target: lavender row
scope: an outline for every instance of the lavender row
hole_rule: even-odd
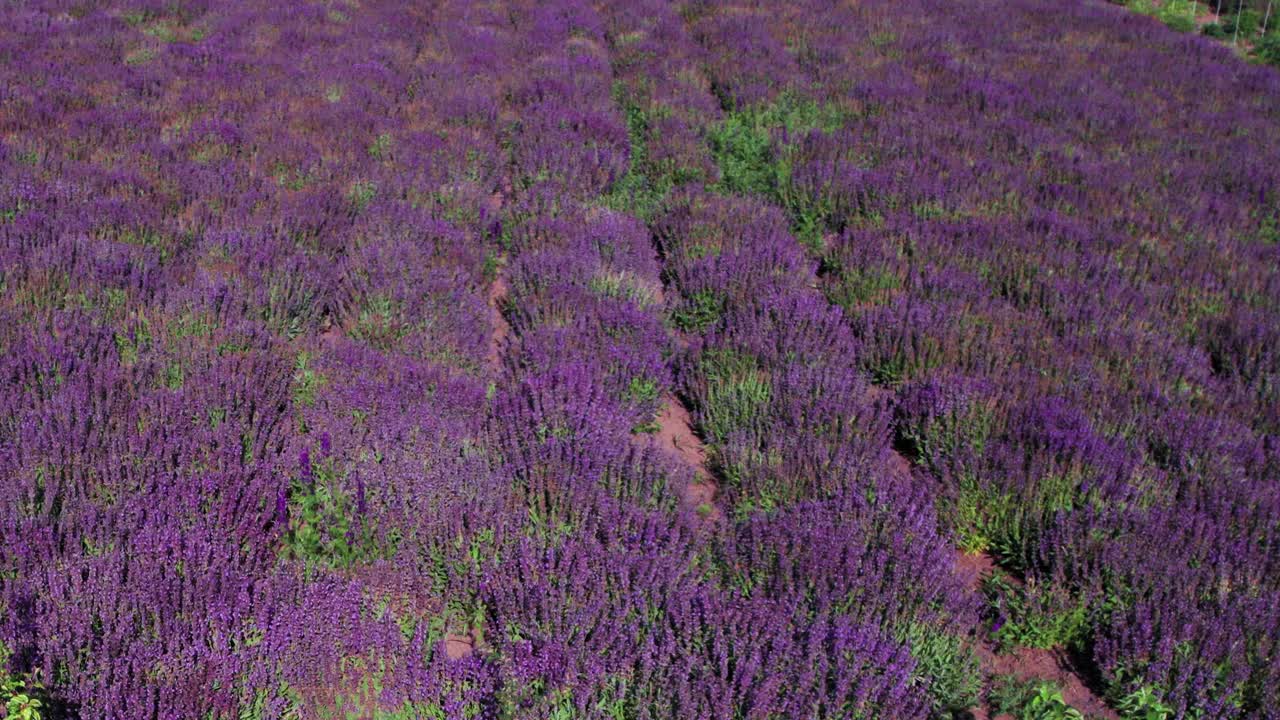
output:
[[[474,131],[487,114],[477,99],[431,90],[465,65],[423,63],[431,15],[387,6],[356,11],[135,4],[67,15],[52,7],[11,8],[6,87],[15,112],[6,115],[4,265],[10,418],[3,431],[6,569],[0,613],[9,672],[35,671],[55,712],[91,717],[161,717],[314,711],[352,663],[405,643],[393,619],[373,617],[393,589],[418,585],[385,564],[395,544],[438,543],[453,528],[420,510],[468,474],[482,484],[488,470],[461,452],[483,434],[481,350],[485,344],[482,242],[498,154],[493,136]],[[421,112],[427,95],[457,99],[434,114]],[[414,682],[428,696],[431,676]]]
[[[699,133],[720,114],[701,69],[707,62],[671,7],[614,7],[611,27],[620,100],[631,118],[633,145],[643,150],[633,192],[656,209],[651,224],[663,258],[673,322],[689,344],[679,364],[682,391],[711,450],[711,458],[732,523],[717,553],[727,571],[725,581],[752,597],[796,600],[811,592],[807,613],[791,618],[792,633],[804,634],[814,617],[856,621],[905,651],[883,673],[863,711],[891,718],[965,709],[974,699],[977,674],[961,638],[970,607],[954,576],[945,538],[939,535],[929,490],[893,468],[887,408],[876,399],[856,362],[861,350],[836,310],[812,289],[813,271],[781,214],[753,200],[719,197],[703,188],[719,180],[715,164]],[[907,677],[923,691],[905,695],[893,689]],[[867,677],[867,667],[840,668],[838,677]],[[805,714],[820,705],[790,705],[784,712]],[[763,563],[786,571],[751,571]]]
[[[998,9],[1017,31],[994,46],[971,8],[922,3],[890,26],[879,8],[850,9],[817,3],[778,23],[771,13],[734,11],[701,19],[709,47],[757,46],[757,65],[712,67],[730,117],[708,133],[735,190],[762,193],[784,208],[823,265],[826,295],[850,313],[850,325],[866,344],[865,366],[881,382],[900,389],[897,432],[921,462],[952,488],[952,518],[966,550],[992,549],[1009,567],[1049,582],[1036,614],[998,619],[1011,642],[1076,643],[1093,654],[1115,698],[1147,688],[1176,711],[1233,717],[1274,708],[1273,622],[1262,608],[1274,603],[1274,517],[1276,360],[1266,348],[1277,324],[1272,233],[1276,178],[1266,159],[1275,153],[1273,73],[1222,64],[1218,49],[1200,41],[1187,42],[1092,5],[1049,16],[1033,2]],[[1083,36],[1097,49],[1086,63],[1077,54]],[[1142,68],[1142,74],[1115,75],[1120,66]],[[789,81],[761,86],[760,75]],[[1136,541],[1161,537],[1159,547]]]

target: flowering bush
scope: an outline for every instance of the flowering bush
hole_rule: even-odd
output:
[[[991,691],[984,646],[1073,648],[1125,717],[1251,718],[1280,714],[1280,253],[1280,80],[1270,68],[1238,64],[1222,47],[1101,4],[915,0],[758,4],[713,0],[502,0],[498,2],[34,0],[0,8],[0,642],[5,716],[105,718],[923,718],[965,712]],[[958,551],[986,552],[1002,567],[981,593],[956,570]],[[1074,713],[1053,689],[1037,688],[1010,710],[1040,718]]]

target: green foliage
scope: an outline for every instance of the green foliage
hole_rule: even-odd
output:
[[[835,211],[827,198],[794,189],[791,179],[792,157],[795,151],[794,141],[787,143],[775,142],[775,133],[785,131],[786,138],[797,138],[814,131],[833,133],[847,123],[848,117],[840,108],[785,93],[768,105],[727,112],[724,120],[709,130],[708,137],[713,156],[722,174],[717,188],[725,192],[762,195],[773,199],[787,209],[790,214],[794,233],[801,242],[813,249],[818,248],[824,232],[831,227]]]
[[[647,220],[655,215],[665,195],[663,191],[657,189],[641,171],[630,170],[612,185],[609,192],[601,198],[601,204],[609,209],[630,214],[643,220]]]
[[[915,424],[904,424],[899,431],[902,440],[908,443],[917,460],[939,475],[949,463],[959,455],[981,457],[995,427],[994,405],[975,401],[951,408],[947,413],[933,415]]]
[[[1154,691],[1146,687],[1142,687],[1124,696],[1116,703],[1116,707],[1124,720],[1164,720],[1173,714],[1173,710],[1162,703]]]
[[[1150,15],[1154,15],[1159,8],[1152,0],[1129,0],[1126,4],[1129,9],[1140,14]]]
[[[292,168],[282,163],[277,163],[272,169],[272,174],[278,185],[294,191],[300,190],[308,186],[313,178],[311,173],[301,168]]]
[[[411,330],[403,318],[404,312],[400,303],[381,293],[364,296],[354,326],[349,329],[352,337],[384,350],[393,347]]]
[[[290,520],[283,539],[282,555],[302,560],[309,568],[319,566],[341,569],[393,556],[395,548],[395,538],[388,538],[386,543],[381,542],[368,518],[360,515],[357,501],[348,495],[342,485],[343,477],[332,458],[315,463],[311,482],[301,478],[292,480],[289,498]]]
[[[40,710],[45,704],[38,698],[45,690],[40,683],[29,676],[12,675],[6,670],[12,653],[5,644],[0,643],[0,704],[6,711],[5,717],[11,720],[40,720],[42,716]]]
[[[1243,7],[1237,14],[1224,17],[1221,22],[1224,33],[1229,36],[1236,37],[1238,25],[1238,36],[1246,38],[1253,37],[1259,31],[1261,16],[1257,11]]]
[[[847,313],[856,316],[865,306],[884,304],[902,285],[898,277],[884,269],[875,267],[864,267],[850,268],[840,267],[834,274],[834,281],[827,283],[825,293],[829,301],[840,306]]]
[[[961,711],[974,706],[978,703],[981,690],[981,673],[977,658],[973,651],[962,638],[926,624],[912,622],[899,633],[899,639],[908,644],[911,653],[917,664],[916,673],[917,681],[923,684],[928,691],[934,710],[945,713]]]
[[[177,38],[177,34],[171,26],[165,23],[158,23],[143,30],[143,33],[156,38],[163,42],[168,43],[174,42]]]
[[[146,10],[131,10],[122,14],[121,18],[132,27],[136,27],[146,22],[153,16],[152,13]]]
[[[486,252],[481,271],[482,277],[486,283],[492,283],[497,279],[499,271],[505,264],[505,259],[501,256],[492,250]]]
[[[995,679],[991,692],[991,702],[997,713],[1011,715],[1018,720],[1083,720],[1085,716],[1080,711],[1067,704],[1059,687],[1049,681],[1020,681],[1008,676]]]
[[[877,384],[896,387],[906,382],[926,376],[930,371],[941,366],[947,357],[947,350],[943,347],[948,338],[921,332],[914,333],[907,339],[890,341],[881,347],[869,347],[863,356],[862,365]],[[962,315],[954,319],[955,325],[976,324],[974,315]]]
[[[1194,16],[1196,4],[1172,0],[1165,3],[1155,14],[1158,19],[1171,29],[1177,32],[1189,33],[1197,30]]]
[[[1253,51],[1254,56],[1260,61],[1267,64],[1280,67],[1280,34],[1269,33],[1266,37],[1259,41]],[[1276,224],[1273,218],[1269,227],[1267,235],[1268,241],[1274,243],[1277,236]],[[1280,17],[1276,25],[1280,28]]]
[[[377,185],[371,181],[362,180],[353,182],[347,193],[347,198],[351,203],[357,213],[363,211],[373,200],[377,192]]]
[[[709,137],[714,157],[721,171],[720,188],[729,192],[760,194],[770,196],[774,195],[780,181],[780,166],[774,162],[773,148],[768,126],[764,125],[761,117],[751,112],[730,112],[721,123],[710,130]]]
[[[1120,712],[1122,720],[1154,720],[1171,717],[1176,713],[1162,702],[1162,696],[1175,694],[1180,689],[1176,679],[1188,676],[1192,673],[1203,673],[1200,680],[1203,696],[1220,698],[1238,713],[1231,717],[1252,717],[1248,711],[1260,707],[1266,692],[1270,690],[1263,670],[1241,683],[1235,667],[1228,661],[1215,663],[1207,674],[1204,660],[1197,645],[1189,640],[1182,640],[1173,644],[1170,663],[1156,670],[1157,683],[1150,686],[1146,682],[1152,663],[1149,658],[1136,657],[1112,671],[1107,690],[1108,698]],[[1247,655],[1262,663],[1266,662],[1256,651],[1258,638],[1248,637],[1244,639]],[[1184,717],[1201,717],[1195,713]]]
[[[1229,39],[1230,35],[1226,32],[1221,24],[1217,22],[1205,24],[1201,30],[1203,34],[1209,37],[1221,40]]]
[[[372,159],[380,161],[388,158],[393,141],[391,135],[387,133],[380,133],[368,149],[368,154]]]
[[[656,162],[648,152],[653,123],[665,111],[661,108],[647,108],[637,99],[632,97],[622,82],[614,85],[613,94],[615,101],[623,110],[626,118],[630,151],[630,160],[627,173],[610,186],[609,193],[602,198],[602,204],[612,209],[629,213],[645,222],[653,217],[673,188],[684,184],[702,179],[702,172],[676,165],[671,162]]]
[[[142,354],[150,350],[153,344],[153,337],[150,325],[145,316],[140,313],[136,319],[136,323],[131,327],[115,333],[114,340],[121,364],[126,367],[130,367],[137,363]]]
[[[963,552],[973,554],[991,551],[1000,548],[996,555],[1006,560],[1017,541],[1017,529],[1021,525],[1014,520],[1020,513],[1019,505],[1013,496],[983,486],[968,472],[961,474],[958,491],[954,504],[950,509],[950,515],[957,538],[957,546]]]
[[[983,591],[992,607],[1004,620],[994,632],[994,637],[1001,651],[1017,646],[1046,649],[1058,647],[1079,647],[1089,636],[1091,629],[1091,616],[1087,606],[1061,587],[1040,585],[1030,578],[1025,585],[1013,584],[1005,574],[997,572],[983,581]]]
[[[958,490],[950,514],[960,548],[967,553],[989,551],[1003,566],[1017,570],[1027,570],[1039,531],[1056,513],[1097,501],[1095,496],[1079,492],[1082,474],[1079,469],[1068,469],[1036,478],[1023,485],[1016,494],[981,479],[967,469],[959,472]]]
[[[295,372],[293,378],[293,399],[295,404],[301,406],[314,406],[317,391],[325,384],[325,378],[310,367],[310,354],[303,352],[298,355],[295,365]]]
[[[646,377],[633,377],[630,382],[626,392],[626,399],[632,403],[639,405],[651,404],[658,400],[660,393],[660,389],[657,381]],[[659,431],[660,427],[656,421],[651,420],[640,423],[631,429],[633,433],[653,434]]]
[[[705,352],[701,362],[701,369],[705,384],[705,394],[700,399],[700,417],[702,428],[709,440],[721,445],[734,431],[751,426],[765,415],[771,396],[771,384],[767,376],[759,370],[753,357],[728,349],[716,349]]]
[[[131,66],[144,64],[152,60],[156,55],[155,51],[150,48],[141,48],[125,55],[124,60],[125,64]]]
[[[25,691],[21,681],[6,681],[5,687],[0,687],[0,695],[7,695],[5,706],[7,713],[6,717],[12,720],[41,720],[40,708],[43,707],[43,703]]]
[[[631,432],[635,434],[653,435],[658,433],[661,429],[660,424],[655,420],[648,420],[637,424],[631,428]]]
[[[0,222],[11,222],[26,209],[26,204],[21,200],[16,200],[12,206],[0,211]]]
[[[659,394],[659,387],[657,382],[651,378],[643,377],[635,377],[630,380],[627,392],[627,396],[632,402],[639,403],[643,403],[657,401]]]
[[[717,323],[720,319],[723,312],[724,300],[719,294],[712,290],[707,289],[698,291],[683,301],[671,314],[672,321],[678,329],[687,332],[702,333]]]

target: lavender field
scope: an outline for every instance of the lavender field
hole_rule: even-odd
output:
[[[333,718],[525,720],[1280,719],[1280,69],[1244,63],[1228,46],[1098,0],[418,0],[33,0],[0,3],[0,718],[234,720]]]

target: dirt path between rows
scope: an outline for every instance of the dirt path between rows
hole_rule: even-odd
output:
[[[720,487],[708,469],[706,445],[694,432],[690,413],[677,397],[669,393],[665,397],[656,418],[658,430],[652,437],[655,444],[693,471],[694,478],[684,490],[681,497],[682,504],[710,522],[717,523],[723,519],[723,514],[715,502]]]
[[[1003,654],[997,653],[996,646],[983,627],[979,627],[976,636],[976,653],[988,686],[994,676],[1012,676],[1020,680],[1051,681],[1061,688],[1064,701],[1090,718],[1102,718],[1106,720],[1119,720],[1119,715],[1084,681],[1084,675],[1069,654],[1064,649],[1046,649],[1020,648]],[[956,550],[955,573],[963,579],[970,593],[981,593],[981,581],[995,571],[996,564],[988,553],[968,554]],[[985,702],[969,711],[975,720],[990,720],[992,711]],[[1010,715],[995,715],[996,720],[1013,720]]]
[[[488,287],[486,298],[489,307],[492,333],[490,337],[485,363],[496,376],[502,370],[502,360],[511,328],[503,312],[510,289],[507,278],[507,254],[503,252],[497,257],[495,277]],[[492,193],[485,209],[491,217],[500,218],[511,189],[509,181],[504,180],[499,188]]]
[[[1084,680],[1085,676],[1070,655],[1063,649],[1050,650],[1029,648],[1021,648],[1001,654],[983,624],[975,630],[975,649],[985,681],[984,686],[989,688],[991,679],[997,676],[1012,676],[1020,680],[1051,681],[1061,688],[1064,701],[1090,718],[1101,718],[1105,720],[1119,720],[1119,716]],[[970,593],[980,595],[982,581],[996,571],[995,560],[987,553],[969,554],[956,550],[954,570]],[[886,464],[888,472],[894,477],[909,478],[912,472],[911,461],[896,449],[890,451]],[[992,720],[992,710],[985,701],[968,711],[977,720]],[[1014,720],[1008,715],[995,715],[995,720]]]
[[[489,342],[485,364],[497,375],[502,369],[502,360],[511,328],[502,310],[509,292],[509,286],[506,278],[505,257],[500,258],[496,275],[487,292],[487,302],[489,307],[492,331]]]

